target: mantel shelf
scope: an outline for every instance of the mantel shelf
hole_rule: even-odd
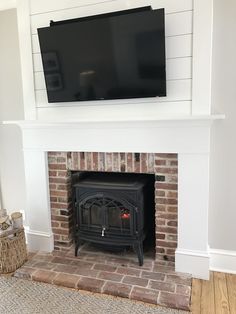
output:
[[[161,126],[168,125],[169,127],[179,125],[179,126],[188,124],[188,126],[193,125],[211,124],[213,121],[226,119],[224,114],[213,114],[215,115],[175,116],[148,116],[141,118],[140,117],[136,118],[136,117],[125,119],[87,119],[65,120],[23,120],[3,121],[3,125],[19,125],[22,129],[41,128],[66,127],[70,128],[77,127],[98,127],[99,125],[105,127],[121,127],[128,126],[130,127],[139,125],[156,127]]]

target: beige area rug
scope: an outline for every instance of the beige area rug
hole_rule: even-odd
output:
[[[0,313],[3,314],[52,314],[101,314],[157,314],[182,314],[186,312],[159,307],[145,304],[140,302],[136,302],[126,299],[118,298],[110,296],[106,296],[82,291],[77,291],[69,289],[58,287],[52,285],[40,283],[4,276],[0,276]]]

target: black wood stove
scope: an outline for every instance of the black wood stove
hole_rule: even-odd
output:
[[[109,173],[101,173],[83,172],[81,173],[75,173],[73,177],[73,201],[75,217],[75,254],[77,257],[78,248],[82,242],[92,242],[103,246],[104,248],[132,246],[138,256],[139,266],[143,265],[143,242],[147,235],[148,229],[153,223],[154,218],[151,214],[154,207],[154,180],[153,175]]]

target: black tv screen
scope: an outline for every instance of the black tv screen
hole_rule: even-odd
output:
[[[164,9],[153,10],[143,9],[123,11],[73,20],[52,23],[50,27],[40,28],[38,32],[48,98],[48,102],[64,102],[113,99],[139,98],[161,96],[166,96],[165,46],[164,13]]]

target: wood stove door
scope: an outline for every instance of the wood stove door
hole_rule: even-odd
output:
[[[93,232],[100,233],[102,237],[110,236],[115,235],[125,235],[130,236],[135,235],[136,231],[137,209],[126,201],[124,200],[119,200],[109,195],[105,195],[101,193],[87,197],[79,202],[77,208],[77,221],[80,231],[89,231]]]

